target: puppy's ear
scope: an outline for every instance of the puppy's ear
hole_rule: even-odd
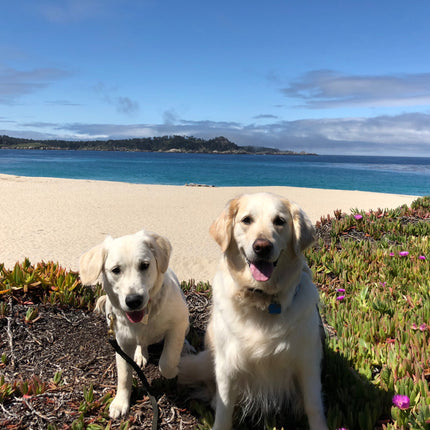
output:
[[[97,299],[95,309],[94,307],[94,312],[101,314],[106,315],[106,303],[107,297],[106,295],[102,295]]]
[[[222,252],[225,252],[230,244],[233,232],[233,221],[237,213],[239,199],[234,199],[229,201],[224,209],[220,215],[212,224],[210,228],[210,233],[214,239],[218,244],[221,248]]]
[[[107,237],[106,241],[101,244],[94,247],[81,256],[79,262],[79,270],[81,281],[84,285],[91,285],[95,283],[99,276],[103,268],[107,253],[105,246],[105,244],[108,239]]]
[[[303,210],[297,205],[293,203],[287,201],[286,205],[289,209],[292,217],[293,225],[293,247],[296,254],[298,255],[312,244],[315,240],[315,230],[309,218]]]
[[[149,245],[155,257],[159,271],[162,273],[166,272],[168,268],[172,247],[168,239],[155,233],[145,233],[151,237]]]

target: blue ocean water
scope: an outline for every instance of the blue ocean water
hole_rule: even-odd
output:
[[[205,154],[123,152],[79,151],[4,150],[0,150],[0,173],[34,177],[49,177],[116,181],[133,183],[181,185],[188,183],[195,183],[219,186],[287,186],[332,189],[357,190],[399,194],[422,195],[430,195],[430,158],[350,156],[304,156]]]

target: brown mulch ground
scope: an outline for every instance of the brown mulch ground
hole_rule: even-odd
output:
[[[92,312],[38,304],[38,319],[32,322],[25,322],[26,313],[29,307],[36,307],[27,296],[24,300],[15,298],[8,316],[0,319],[0,351],[8,357],[5,364],[0,363],[0,373],[7,382],[29,379],[35,374],[46,386],[42,394],[18,397],[13,396],[0,405],[0,429],[41,429],[50,428],[67,429],[75,427],[77,422],[82,421],[87,425],[93,422],[107,426],[110,420],[104,407],[100,405],[100,400],[107,394],[114,396],[116,387],[116,375],[115,354],[108,341],[107,326],[104,318]],[[182,388],[178,387],[175,380],[167,381],[160,376],[157,365],[162,346],[156,345],[150,348],[150,360],[145,370],[145,374],[153,388],[159,407],[159,429],[195,429],[198,423],[197,415],[192,412],[193,401],[188,400],[188,393]],[[132,405],[130,416],[130,429],[151,428],[152,412],[151,405],[139,381],[133,390]],[[209,302],[206,297],[195,292],[189,292],[186,297],[191,311],[191,318],[193,343],[201,338],[207,322]],[[88,390],[92,385],[95,403],[84,405],[84,390]],[[119,419],[110,422],[110,429],[118,429],[122,425]],[[57,372],[61,372],[61,381],[58,385],[51,382]]]

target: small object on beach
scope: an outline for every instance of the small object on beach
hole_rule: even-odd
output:
[[[191,183],[186,183],[185,186],[190,187],[216,187],[213,185],[203,184]]]

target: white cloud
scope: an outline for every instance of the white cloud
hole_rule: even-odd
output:
[[[260,114],[255,116],[254,115],[253,119],[271,119],[276,119],[279,117],[271,114]]]
[[[116,100],[116,106],[118,111],[123,113],[130,114],[137,112],[139,110],[139,106],[138,102],[133,100],[128,97],[117,97]]]
[[[350,118],[308,119],[293,121],[279,121],[269,124],[243,124],[235,122],[197,121],[177,120],[159,124],[105,124],[65,123],[61,124],[45,123],[26,123],[16,124],[8,130],[0,130],[0,134],[5,134],[18,137],[22,136],[29,137],[32,133],[40,139],[45,132],[46,138],[79,139],[111,139],[160,136],[165,135],[185,135],[206,138],[224,136],[239,145],[267,146],[298,151],[314,152],[324,154],[354,154],[418,156],[430,156],[430,114],[415,113],[393,116],[381,116],[373,118]]]
[[[48,1],[39,1],[35,7],[46,20],[53,23],[62,24],[73,22],[78,22],[97,17],[105,12],[107,0],[76,0]]]
[[[401,106],[415,106],[430,105],[430,73],[412,74],[400,74],[371,76],[347,75],[329,70],[318,70],[307,73],[281,90],[284,95],[290,98],[302,100],[306,108],[320,109],[363,106],[367,107],[384,106],[388,107]]]
[[[64,106],[82,106],[82,104],[80,103],[75,103],[68,100],[47,100],[46,99],[45,104],[49,105]]]
[[[139,111],[139,105],[138,101],[132,99],[126,96],[118,96],[111,94],[116,91],[116,88],[111,88],[107,87],[104,83],[98,82],[93,88],[95,92],[99,95],[104,102],[110,105],[114,106],[118,113],[123,113],[129,115],[134,114]]]
[[[175,124],[175,123],[179,121],[180,118],[174,109],[171,109],[164,111],[163,116],[164,124],[169,125]]]
[[[71,73],[67,71],[55,68],[36,68],[29,70],[19,70],[0,64],[0,104],[10,104],[15,102],[17,98],[23,95],[32,93],[48,86],[53,82],[67,77],[71,75]]]

